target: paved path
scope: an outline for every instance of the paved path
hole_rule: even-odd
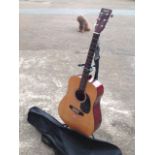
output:
[[[91,8],[83,9],[79,9],[81,8],[76,9],[70,8],[23,8],[19,10],[20,14],[28,14],[33,15],[31,14],[40,15],[79,15],[79,13],[83,15],[96,15],[96,17],[99,13],[100,11],[101,10],[92,8],[90,9]],[[132,9],[113,9],[113,15],[116,16],[133,16],[135,15],[135,11]]]
[[[77,64],[85,62],[85,60],[92,35],[92,31],[87,33],[80,34],[77,30],[78,26],[76,21],[77,13],[76,11],[85,11],[89,14],[84,14],[90,23],[92,29],[96,19],[97,10],[101,5],[107,7],[113,8],[115,16],[111,18],[100,38],[101,54],[99,79],[105,85],[105,92],[101,103],[103,118],[102,124],[95,134],[97,138],[116,144],[122,149],[124,155],[134,155],[134,3],[129,0],[109,0],[104,2],[100,0],[91,1],[87,0],[83,2],[79,0],[75,2],[69,0],[60,2],[58,1],[34,2],[20,2],[20,86],[20,155],[54,155],[52,150],[44,145],[41,141],[39,133],[31,126],[26,121],[28,109],[33,106],[38,106],[51,114],[60,120],[57,111],[58,104],[66,91],[68,78],[72,75],[81,73],[81,69],[77,67]],[[66,14],[61,15],[63,10],[68,10]],[[41,13],[36,15],[35,11]],[[70,14],[71,9],[74,13]],[[51,9],[53,12],[48,13]],[[46,11],[46,15],[42,13]],[[59,10],[54,9],[59,7]]]

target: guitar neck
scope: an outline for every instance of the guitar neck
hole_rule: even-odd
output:
[[[92,41],[91,42],[88,53],[85,64],[83,71],[82,76],[80,83],[80,85],[79,89],[82,91],[84,91],[88,80],[89,75],[89,71],[91,67],[92,62],[96,48],[100,34],[98,33],[93,33]]]

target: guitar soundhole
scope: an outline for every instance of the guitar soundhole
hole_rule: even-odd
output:
[[[85,93],[83,91],[79,90],[77,90],[75,94],[77,99],[80,101],[83,101],[85,98]]]

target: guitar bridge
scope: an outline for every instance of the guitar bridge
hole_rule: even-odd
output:
[[[68,107],[75,113],[79,115],[83,116],[84,114],[82,111],[71,105]]]

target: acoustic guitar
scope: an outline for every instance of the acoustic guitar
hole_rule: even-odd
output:
[[[96,23],[95,28],[90,46],[84,67],[82,75],[75,75],[70,78],[69,81],[67,93],[63,98],[60,103],[58,109],[59,114],[62,120],[71,128],[87,136],[88,136],[92,135],[95,130],[100,126],[102,120],[100,106],[100,101],[102,94],[103,96],[104,89],[103,85],[97,80],[93,80],[93,78],[90,78],[90,70],[94,54],[100,34],[105,27],[106,24],[110,16],[111,16],[112,10],[102,8]]]

